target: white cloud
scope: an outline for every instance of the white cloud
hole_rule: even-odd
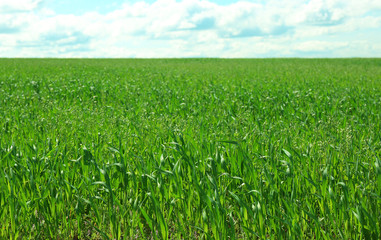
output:
[[[7,13],[12,12],[16,12],[31,11],[37,8],[42,2],[42,0],[0,0],[0,12],[5,12]]]
[[[341,56],[381,56],[381,50],[374,39],[359,38],[359,32],[366,30],[373,32],[377,31],[376,37],[380,40],[381,30],[381,9],[381,1],[369,0],[360,1],[350,0],[318,0],[304,1],[300,0],[288,1],[271,0],[264,2],[239,1],[226,6],[220,5],[204,0],[184,0],[180,2],[173,0],[159,0],[151,4],[142,1],[133,4],[127,2],[118,9],[107,13],[89,12],[82,15],[62,14],[55,13],[55,9],[46,9],[42,0],[0,0],[0,55],[8,57],[174,57],[192,57],[196,56],[217,57],[260,57],[315,56],[321,54],[328,57],[334,57],[336,53]],[[360,40],[364,44],[370,46],[367,51],[352,43]]]
[[[331,51],[340,48],[345,47],[349,45],[347,42],[340,42],[322,41],[305,41],[295,46],[294,48],[296,51],[307,52],[314,52]]]

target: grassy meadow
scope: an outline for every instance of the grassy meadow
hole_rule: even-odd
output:
[[[0,59],[0,239],[280,239],[380,239],[381,232],[381,59],[146,59]]]

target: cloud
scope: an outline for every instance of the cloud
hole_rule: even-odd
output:
[[[340,42],[322,41],[306,41],[294,46],[293,50],[297,51],[311,53],[316,53],[330,51],[348,46],[349,44],[345,42]]]
[[[170,57],[247,57],[324,56],[366,56],[370,55],[381,56],[381,51],[375,39],[381,39],[381,1],[369,0],[360,1],[350,0],[315,0],[305,1],[301,0],[238,1],[225,6],[205,0],[159,0],[152,3],[141,1],[133,3],[126,2],[117,9],[105,13],[89,12],[81,15],[67,14],[60,14],[58,9],[47,9],[43,0],[0,0],[0,32],[1,42],[0,55],[10,57]],[[353,43],[357,41],[370,46],[367,51]],[[379,34],[370,34],[377,30]]]
[[[20,27],[16,26],[11,26],[13,25],[9,24],[0,23],[0,34],[7,34],[16,33],[20,31]]]
[[[91,38],[81,32],[70,32],[68,33],[49,33],[42,36],[41,38],[44,43],[48,43],[50,45],[58,47],[62,46],[75,45],[80,45],[87,44],[89,43]]]
[[[1,0],[0,3],[0,13],[9,13],[20,12],[31,11],[39,7],[43,2],[42,0]]]

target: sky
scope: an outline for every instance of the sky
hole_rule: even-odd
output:
[[[193,57],[246,58],[289,57],[381,57],[381,0],[240,0],[234,1],[218,0],[131,0],[0,0],[0,57],[115,58],[170,58]]]

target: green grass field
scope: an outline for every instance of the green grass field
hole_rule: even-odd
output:
[[[13,239],[246,239],[379,239],[381,233],[381,59],[256,59],[250,60],[196,59],[118,60],[0,59],[0,239]]]

